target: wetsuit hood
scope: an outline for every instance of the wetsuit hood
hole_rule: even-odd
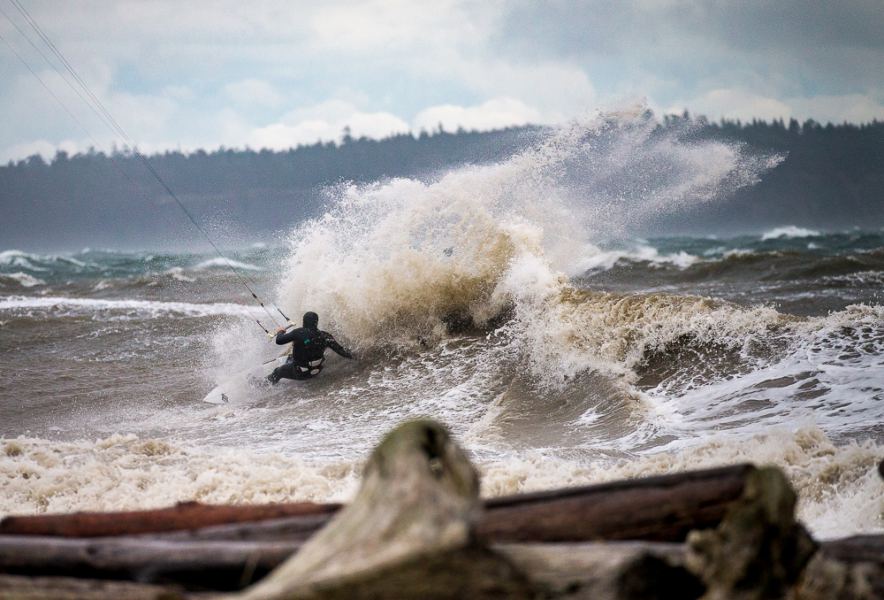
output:
[[[303,316],[303,327],[313,329],[318,329],[319,316],[314,312],[306,312]]]

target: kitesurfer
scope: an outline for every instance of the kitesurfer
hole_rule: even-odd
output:
[[[313,312],[306,312],[303,317],[303,326],[287,332],[285,328],[278,329],[275,340],[278,345],[292,343],[292,352],[284,365],[276,368],[267,378],[273,385],[282,378],[302,380],[311,378],[319,374],[323,367],[325,349],[329,348],[341,356],[349,359],[353,358],[352,353],[339,344],[330,333],[318,329],[319,316]]]

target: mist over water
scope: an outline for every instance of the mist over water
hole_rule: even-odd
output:
[[[5,475],[0,513],[153,506],[191,498],[214,502],[346,499],[355,487],[362,458],[387,430],[403,419],[429,415],[449,424],[483,471],[483,493],[498,494],[743,461],[781,464],[802,494],[801,516],[822,536],[884,528],[884,487],[873,471],[884,436],[884,314],[880,297],[884,260],[883,232],[825,233],[774,223],[768,231],[731,239],[685,238],[637,239],[631,232],[675,211],[685,214],[760,178],[783,157],[748,153],[741,147],[713,141],[687,142],[674,131],[660,132],[642,107],[565,127],[500,164],[462,167],[429,181],[399,179],[333,188],[325,213],[292,231],[285,248],[250,248],[235,255],[238,267],[291,317],[316,310],[321,326],[357,352],[358,362],[330,356],[319,379],[268,386],[260,380],[273,366],[259,366],[279,353],[253,321],[271,326],[273,317],[255,306],[222,262],[211,256],[89,252],[47,257],[8,250],[0,253],[0,371],[0,471]],[[231,401],[219,407],[200,401],[217,384]]]

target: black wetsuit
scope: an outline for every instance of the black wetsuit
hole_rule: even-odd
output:
[[[318,317],[315,324],[305,314],[305,326],[286,332],[277,333],[276,344],[281,345],[292,343],[292,353],[285,364],[275,369],[268,379],[275,384],[282,378],[300,380],[312,378],[322,370],[325,350],[329,348],[338,354],[346,358],[353,358],[351,353],[337,342],[331,334],[318,329]]]

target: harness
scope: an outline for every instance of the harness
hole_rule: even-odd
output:
[[[314,376],[320,373],[323,367],[324,357],[316,360],[310,361],[305,366],[295,363],[294,362],[294,366],[303,374],[309,374],[310,376]]]
[[[295,367],[300,374],[307,376],[314,376],[320,373],[323,367],[325,346],[323,337],[321,333],[317,331],[310,331],[302,328],[297,331],[297,335],[293,341],[292,358]]]

